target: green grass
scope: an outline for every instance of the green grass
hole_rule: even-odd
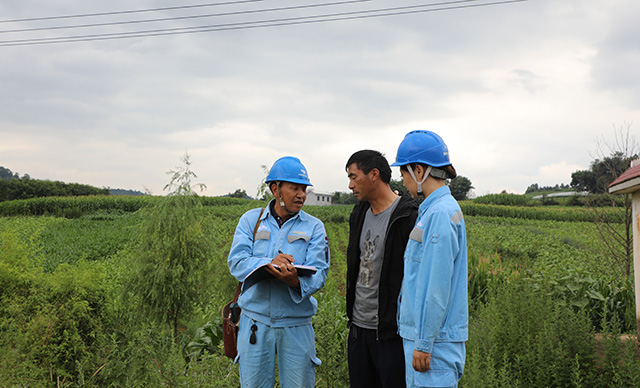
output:
[[[182,321],[181,344],[174,345],[166,327],[151,325],[138,311],[133,300],[125,303],[126,288],[145,206],[154,201],[153,197],[87,198],[72,199],[49,199],[0,203],[0,225],[0,281],[4,282],[0,295],[0,354],[12,354],[0,360],[0,381],[9,381],[11,386],[97,386],[190,386],[238,387],[237,366],[219,354],[204,355],[197,363],[184,364],[181,346],[189,342],[200,326],[219,321],[220,308],[231,298],[236,282],[229,274],[226,259],[239,216],[247,210],[267,203],[227,198],[202,198],[206,218],[203,227],[214,252],[210,259],[215,269],[205,277],[210,296],[199,303],[193,314]],[[578,334],[602,329],[615,331],[634,307],[632,285],[619,268],[598,252],[600,244],[588,211],[580,208],[482,205],[467,201],[462,203],[468,232],[472,338],[468,344],[468,363],[464,386],[505,387],[530,387],[543,381],[543,373],[561,373],[562,381],[577,385],[607,386],[589,365],[589,337],[581,344],[565,325],[580,323]],[[346,323],[344,301],[349,205],[327,207],[307,206],[305,210],[323,220],[328,234],[332,260],[327,285],[317,296],[320,310],[314,319],[318,353],[324,364],[317,370],[317,387],[349,386],[346,368]],[[609,381],[630,381],[634,365],[627,355],[620,363],[605,368]],[[38,346],[54,329],[72,336],[51,351]],[[560,334],[571,340],[565,347],[554,348]],[[509,288],[513,283],[531,289],[516,291]],[[56,362],[61,353],[76,360]],[[80,357],[73,348],[89,353]],[[34,311],[33,315],[15,313],[20,311]],[[545,353],[550,367],[544,367]],[[516,303],[513,309],[504,303]]]

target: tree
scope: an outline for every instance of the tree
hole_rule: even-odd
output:
[[[10,180],[0,179],[0,202],[4,201],[54,196],[69,196],[92,195],[109,195],[109,190],[104,188],[102,189],[92,186],[74,183],[67,184],[67,183],[56,181],[38,180],[26,178],[15,178]]]
[[[228,193],[226,196],[226,197],[235,198],[247,199],[251,199],[251,197],[249,197],[245,190],[241,189],[236,189],[236,191],[232,193]]]
[[[339,192],[335,191],[332,197],[332,204],[357,204],[358,200],[352,193],[348,192]],[[401,180],[395,180],[391,179],[390,182],[390,187],[393,191],[402,192],[407,192],[407,191],[403,184]]]
[[[590,166],[590,170],[580,170],[572,173],[571,187],[580,191],[587,191],[593,194],[602,194],[608,192],[608,186],[614,179],[625,171],[629,166],[631,161],[637,155],[627,155],[620,151],[615,151],[610,155],[593,161]]]
[[[450,181],[449,186],[452,195],[455,199],[459,201],[468,199],[466,198],[470,190],[474,188],[471,181],[467,178],[463,176],[458,176]]]
[[[571,186],[563,183],[561,184],[557,184],[554,186],[539,186],[538,183],[535,183],[531,185],[526,189],[525,194],[527,194],[542,191],[550,191],[548,192],[568,190],[571,189]]]
[[[634,137],[630,133],[631,124],[626,123],[626,128],[614,129],[615,137],[615,145],[611,145],[603,140],[597,141],[597,158],[591,164],[591,170],[573,172],[572,177],[572,187],[592,193],[601,193],[613,207],[618,206],[619,201],[612,195],[608,193],[608,186],[612,181],[629,168],[630,161],[638,157],[637,151],[638,147]],[[596,215],[597,219],[595,226],[599,234],[603,249],[600,253],[604,256],[612,258],[626,276],[630,276],[632,268],[633,258],[632,211],[631,194],[624,194],[622,202],[623,211],[620,217],[607,217],[597,208],[602,203],[587,196],[586,203]],[[609,156],[605,156],[605,152],[609,152]],[[618,225],[623,225],[622,230]]]
[[[0,179],[9,180],[14,178],[13,172],[11,170],[4,167],[0,166]]]
[[[407,191],[402,182],[402,180],[395,180],[391,179],[390,182],[390,186],[393,191],[402,192],[407,192]]]
[[[204,189],[204,184],[192,184],[192,179],[197,178],[196,174],[191,171],[189,153],[182,158],[184,166],[167,172],[171,177],[170,183],[163,188],[170,191],[166,197],[162,197],[148,212],[141,232],[139,245],[137,249],[135,268],[129,289],[140,298],[142,310],[147,316],[161,323],[166,323],[173,328],[174,340],[177,342],[179,320],[192,312],[206,287],[203,287],[208,271],[208,258],[212,256],[211,245],[203,230],[202,221],[202,204],[193,188]]]
[[[352,194],[354,193],[340,192],[337,191],[333,193],[333,195],[331,201],[332,204],[354,204],[358,203],[358,199]]]
[[[266,182],[266,177],[268,176],[269,172],[269,168],[265,165],[261,165],[264,174],[264,178],[262,179],[260,184],[258,186],[256,198],[260,199],[261,200],[269,200],[273,198],[273,196]]]

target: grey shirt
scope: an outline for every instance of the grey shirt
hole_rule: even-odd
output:
[[[384,244],[389,221],[392,214],[399,201],[396,199],[393,204],[383,211],[374,215],[370,207],[366,213],[360,237],[360,249],[361,253],[358,279],[355,290],[355,297],[352,320],[354,324],[360,327],[368,329],[376,329],[378,322],[378,289],[384,252]]]

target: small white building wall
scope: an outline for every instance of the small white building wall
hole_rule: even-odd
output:
[[[305,202],[305,206],[306,205],[327,206],[332,204],[331,200],[333,195],[334,194],[313,191],[309,190],[307,194],[307,198]]]

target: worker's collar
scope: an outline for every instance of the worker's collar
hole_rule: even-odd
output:
[[[279,227],[282,227],[285,221],[282,217],[279,216],[275,210],[275,200],[272,200],[270,203],[270,214],[273,216],[277,223]]]

